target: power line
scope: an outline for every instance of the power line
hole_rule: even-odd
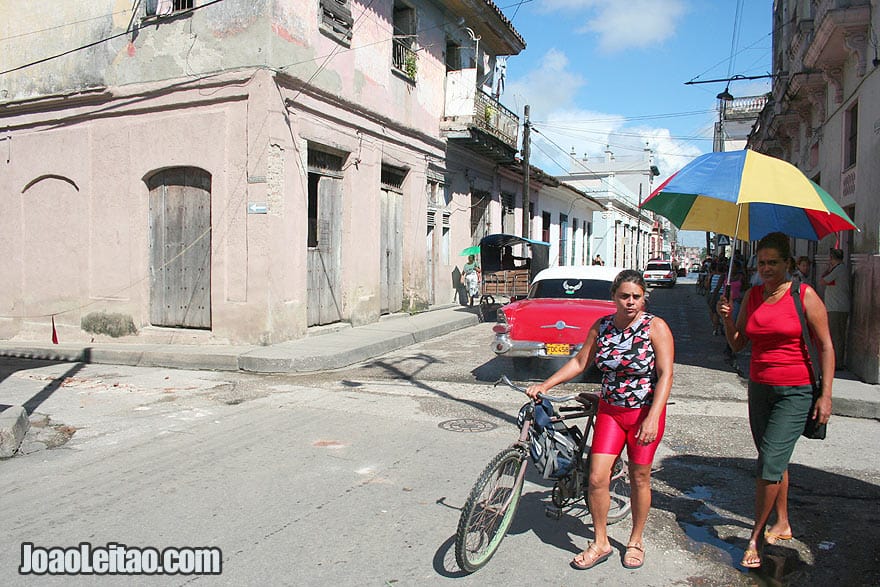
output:
[[[34,30],[5,37],[0,37],[0,41],[5,41],[51,31],[63,28],[96,20],[101,20],[118,15],[131,13],[129,9],[116,12],[113,12],[108,15],[102,15],[74,21],[67,21],[62,24],[42,29]]]
[[[593,123],[608,122],[648,120],[667,118],[687,117],[711,113],[716,110],[712,109],[689,111],[674,113],[652,114],[625,117],[621,116],[612,116],[600,118],[586,119],[567,119],[566,122],[579,123]],[[547,125],[550,121],[541,121],[541,123]]]
[[[601,183],[605,184],[607,191],[615,194],[626,200],[630,200],[630,195],[622,192],[609,182],[607,178],[599,177],[598,173],[588,167],[582,160],[578,159],[567,152],[545,134],[532,126],[533,131],[539,134],[548,142],[555,147],[562,153],[581,167],[587,172],[596,175]],[[562,169],[566,169],[549,155],[547,156]],[[538,146],[539,149],[546,154],[546,152]]]
[[[127,30],[121,33],[115,34],[69,50],[34,61],[0,72],[0,75],[11,73],[50,61],[83,50],[88,49],[114,39],[128,35],[141,29],[151,26],[152,23],[145,25],[133,25]],[[173,16],[178,16],[191,13],[224,1],[225,0],[210,0],[208,3],[185,10],[173,12]]]

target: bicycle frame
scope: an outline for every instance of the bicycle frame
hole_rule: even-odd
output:
[[[560,397],[541,395],[540,398],[560,403],[577,400],[580,405],[561,405],[557,407],[558,415],[551,416],[551,424],[575,419],[586,418],[581,437],[574,455],[575,463],[571,473],[556,480],[554,486],[554,505],[561,510],[565,503],[579,492],[584,479],[589,478],[589,453],[591,449],[590,436],[594,427],[600,399],[595,393],[581,393]],[[533,418],[526,418],[523,424],[518,441],[513,446],[529,454],[529,432],[533,423]],[[612,468],[612,479],[627,474],[620,454]],[[511,382],[506,376],[502,376],[495,384],[503,383],[515,390],[525,393],[525,389]],[[524,477],[528,459],[524,459],[518,478],[520,482]],[[548,511],[548,515],[559,518],[562,511]],[[534,409],[535,400],[531,400]]]
[[[525,415],[517,441],[496,455],[482,471],[463,505],[455,537],[455,556],[460,568],[467,572],[474,572],[486,564],[495,553],[510,526],[519,504],[530,455],[530,433],[534,420],[534,400],[532,400],[532,413]],[[577,400],[581,405],[558,406],[558,412],[551,417],[551,423],[580,418],[587,418],[582,436],[577,445],[572,472],[555,480],[552,495],[553,506],[547,506],[548,516],[561,518],[562,508],[574,498],[583,499],[589,509],[585,480],[589,474],[589,442],[600,399],[594,394],[579,394],[560,398],[549,396],[540,396],[551,401],[562,402]],[[621,487],[619,508],[608,515],[608,523],[613,523],[624,518],[630,511],[629,489],[624,460],[618,458],[611,470],[611,484]],[[514,389],[525,392],[524,388],[516,386],[505,376],[498,383],[504,382]]]

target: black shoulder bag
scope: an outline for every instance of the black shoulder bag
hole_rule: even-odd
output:
[[[800,279],[794,278],[790,290],[800,321],[802,329],[802,335],[809,355],[811,366],[810,370],[813,399],[803,433],[804,437],[811,439],[825,439],[827,425],[819,423],[818,419],[812,418],[816,402],[821,394],[822,368],[807,325],[800,295]]]

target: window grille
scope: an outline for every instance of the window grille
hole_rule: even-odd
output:
[[[351,13],[349,0],[320,0],[320,5],[321,23],[326,29],[331,32],[341,40],[351,40],[352,36],[353,18]]]
[[[145,5],[145,13],[147,17],[158,16],[166,16],[179,11],[190,10],[194,8],[194,0],[146,0]]]
[[[407,173],[406,169],[383,164],[381,171],[381,181],[383,188],[389,189],[400,192]]]
[[[337,175],[341,173],[344,159],[342,155],[336,154],[310,147],[308,150],[308,167],[310,172]]]

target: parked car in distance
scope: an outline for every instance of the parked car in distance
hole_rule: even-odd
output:
[[[701,270],[702,266],[699,264],[695,263],[690,266],[690,272],[693,273],[699,273]]]
[[[677,273],[670,261],[656,260],[652,260],[647,263],[643,276],[648,286],[653,285],[673,287],[677,281]]]
[[[615,306],[611,299],[611,284],[622,268],[603,266],[563,266],[544,269],[536,275],[532,283],[527,297],[501,307],[498,311],[498,322],[493,329],[495,336],[492,347],[497,356],[513,357],[515,366],[524,367],[533,359],[566,359],[576,354],[581,347],[591,326],[598,318],[614,313]]]

